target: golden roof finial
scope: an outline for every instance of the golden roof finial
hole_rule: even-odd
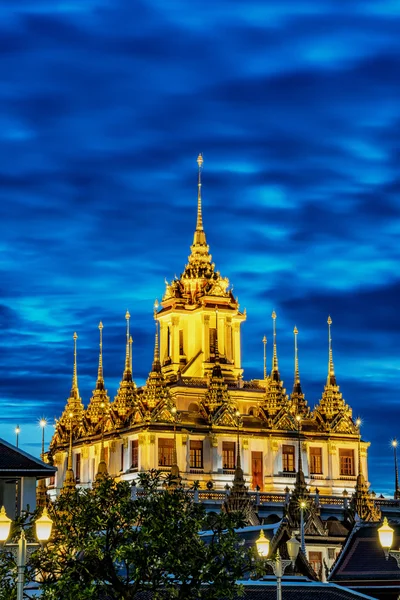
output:
[[[275,311],[273,311],[271,317],[272,315],[273,323],[273,357],[272,368],[273,372],[278,372],[278,362],[277,353],[276,332],[276,320],[277,316]]]
[[[132,372],[132,345],[133,341],[132,336],[130,336],[129,341],[129,345],[130,363],[130,368]]]
[[[125,316],[127,325],[126,334],[126,349],[125,370],[125,374],[127,374],[130,370],[130,362],[129,343],[129,339],[130,335],[129,331],[130,319],[130,315],[129,311],[127,311]]]
[[[158,320],[156,320],[155,325],[156,330],[155,333],[154,357],[153,360],[153,371],[159,371],[160,369],[160,364],[159,343],[159,328],[158,330],[159,325]]]
[[[266,355],[266,351],[267,339],[265,335],[264,336],[262,340],[264,348],[263,363],[263,370],[264,380],[268,379],[267,378],[267,372]]]
[[[295,384],[298,384],[300,381],[299,371],[298,352],[297,340],[298,330],[296,326],[295,326],[293,331],[294,335],[294,341],[295,357],[295,361],[294,378]]]
[[[328,374],[327,383],[332,385],[336,385],[336,384],[333,359],[332,346],[331,328],[332,320],[330,316],[329,315],[327,320],[328,326],[328,339],[329,351],[328,370]]]
[[[72,385],[71,396],[74,391],[77,395],[76,397],[80,396],[79,395],[78,387],[77,370],[77,341],[78,337],[76,332],[75,331],[73,335],[74,343],[74,355],[73,376]]]
[[[202,231],[203,229],[202,213],[201,192],[201,172],[203,164],[203,158],[201,152],[198,156],[197,160],[198,168],[198,198],[197,217],[196,230],[198,230]]]
[[[98,376],[96,388],[99,389],[103,389],[104,387],[103,367],[102,350],[102,335],[103,325],[101,321],[100,322],[98,327],[99,329],[99,355]]]

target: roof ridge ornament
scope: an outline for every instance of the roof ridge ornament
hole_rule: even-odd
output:
[[[271,316],[273,320],[273,348],[272,371],[273,380],[278,381],[280,380],[280,376],[278,366],[277,346],[276,337],[276,321],[277,315],[275,311],[274,309]]]

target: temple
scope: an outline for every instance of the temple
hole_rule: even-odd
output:
[[[235,499],[253,492],[285,495],[297,485],[318,496],[341,497],[356,486],[363,498],[358,500],[357,509],[368,512],[368,491],[367,442],[361,440],[351,409],[342,396],[334,368],[331,317],[327,321],[327,377],[315,406],[311,406],[305,396],[301,382],[298,349],[299,331],[294,327],[294,367],[292,392],[286,392],[279,368],[278,338],[278,316],[272,312],[273,349],[271,371],[266,364],[258,380],[246,381],[241,361],[241,326],[246,317],[233,293],[228,279],[218,271],[212,259],[203,223],[202,192],[203,157],[199,154],[197,181],[197,219],[190,254],[181,274],[166,285],[162,301],[154,306],[155,334],[153,362],[145,386],[135,385],[129,313],[126,313],[126,346],[120,386],[113,401],[109,398],[103,375],[102,346],[102,322],[99,326],[99,362],[95,388],[86,408],[80,397],[78,383],[77,337],[75,333],[72,388],[64,410],[57,422],[47,459],[59,469],[49,488],[52,497],[74,485],[91,486],[104,473],[126,480],[135,480],[139,471],[155,468],[173,472],[186,485],[199,480],[201,490],[225,491],[234,484]]]

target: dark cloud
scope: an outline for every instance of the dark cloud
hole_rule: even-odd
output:
[[[79,380],[82,397],[88,402],[96,379],[99,319],[104,322],[105,375],[111,398],[116,392],[123,368],[126,308],[132,314],[134,372],[138,383],[143,383],[151,365],[154,332],[152,304],[164,291],[164,280],[181,272],[187,259],[195,222],[197,152],[204,152],[204,222],[214,260],[223,274],[229,277],[249,317],[243,328],[243,361],[248,379],[262,373],[262,336],[271,330],[270,315],[273,308],[278,312],[280,368],[288,389],[292,386],[294,323],[298,326],[303,387],[312,406],[320,398],[326,375],[326,317],[332,313],[335,367],[345,398],[365,420],[363,435],[372,442],[369,456],[374,490],[391,490],[391,464],[387,438],[400,434],[395,430],[400,363],[398,356],[399,239],[400,73],[399,11],[380,2],[352,2],[345,10],[334,1],[274,3],[253,0],[245,4],[192,2],[189,8],[182,0],[138,2],[99,0],[79,0],[63,3],[14,1],[2,4],[0,26],[0,219],[1,435],[12,440],[15,422],[24,422],[25,439],[39,453],[40,441],[34,442],[36,419],[43,414],[51,418],[62,411],[72,382],[72,332],[79,333]]]

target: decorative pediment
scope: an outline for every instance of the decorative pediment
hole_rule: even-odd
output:
[[[171,411],[172,405],[162,400],[154,409],[151,414],[151,420],[153,421],[170,423],[174,423],[175,418]]]
[[[356,433],[356,429],[352,420],[345,416],[344,416],[337,420],[337,422],[332,424],[331,428],[332,432],[337,433],[341,433],[354,434]]]
[[[222,426],[237,427],[237,419],[231,406],[221,406],[213,416],[212,421],[214,425]]]
[[[277,429],[283,430],[296,431],[298,427],[296,422],[291,415],[285,412],[281,411],[273,421],[273,427]]]

